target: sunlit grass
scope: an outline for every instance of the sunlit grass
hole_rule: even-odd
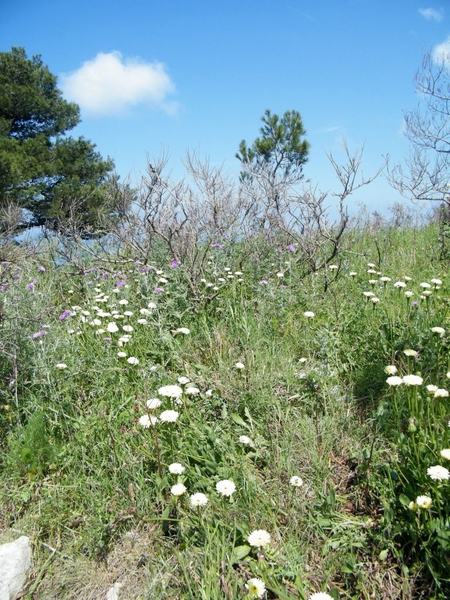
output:
[[[1,426],[2,442],[0,486],[2,525],[33,537],[38,565],[46,564],[45,544],[57,550],[40,584],[41,597],[69,598],[74,588],[81,599],[104,596],[115,575],[125,584],[120,593],[123,598],[308,598],[319,590],[333,598],[371,597],[400,598],[402,591],[432,584],[437,598],[447,594],[446,567],[450,517],[445,470],[450,464],[444,451],[449,448],[449,300],[445,264],[430,260],[435,232],[431,229],[356,233],[352,250],[322,271],[300,280],[292,250],[275,251],[265,263],[239,260],[239,251],[225,258],[216,247],[204,276],[202,297],[193,297],[185,283],[183,266],[161,258],[149,266],[134,264],[111,272],[90,264],[84,274],[71,275],[70,266],[53,267],[50,260],[24,263],[2,292]],[[70,574],[67,561],[82,572],[78,580]],[[103,587],[93,583],[100,570]]]

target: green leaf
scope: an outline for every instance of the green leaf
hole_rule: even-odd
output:
[[[232,420],[237,424],[242,426],[248,428],[248,424],[237,414],[236,413],[232,413],[231,416]]]
[[[410,503],[410,499],[404,494],[400,494],[399,496],[399,500],[402,505],[408,507]]]
[[[241,545],[243,546],[238,546],[233,549],[232,556],[232,563],[239,562],[249,554],[251,550],[251,547],[247,545]]]
[[[389,551],[386,549],[380,552],[378,557],[379,561],[384,562],[387,558],[389,554]]]

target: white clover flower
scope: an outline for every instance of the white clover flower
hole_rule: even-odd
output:
[[[442,285],[442,280],[436,278],[432,278],[434,279],[431,279],[431,283],[432,283],[436,286],[438,285]]]
[[[432,286],[429,283],[423,282],[419,284],[421,288],[422,287],[424,289],[430,288]]]
[[[416,503],[419,508],[424,509],[428,509],[430,508],[432,503],[432,499],[428,496],[425,495],[421,495],[416,498]]]
[[[120,305],[127,305],[129,304],[128,300],[124,299],[121,299],[119,302]]]
[[[182,464],[178,463],[171,463],[168,468],[170,473],[179,475],[183,473],[185,469],[185,468]]]
[[[397,372],[397,367],[394,365],[389,365],[385,367],[384,372],[389,375],[395,375]]]
[[[306,311],[302,314],[304,314],[304,317],[309,318],[313,318],[315,317],[315,313],[311,311]]]
[[[118,357],[121,358],[125,358],[127,357],[127,353],[122,351],[119,351],[117,354]]]
[[[245,365],[241,362],[236,362],[235,364],[235,368],[239,370],[245,369]]]
[[[336,270],[338,269],[338,265],[333,264],[328,266],[329,270]]]
[[[413,279],[410,277],[405,275],[404,278],[406,281],[410,281]]]
[[[391,386],[398,386],[404,383],[403,379],[401,377],[397,376],[392,376],[387,378],[386,383]]]
[[[301,357],[298,362],[303,363],[307,362],[307,358],[303,357]]]
[[[234,482],[230,480],[222,480],[216,483],[216,488],[217,492],[223,496],[227,496],[230,497],[236,490],[236,486]]]
[[[107,326],[107,331],[110,333],[114,333],[118,331],[119,331],[119,329],[116,323],[112,322],[109,322]]]
[[[206,495],[202,493],[196,493],[191,495],[189,500],[192,507],[203,507],[208,503],[208,499]]]
[[[121,328],[128,333],[133,331],[133,327],[130,325],[125,325]]]
[[[266,589],[265,583],[260,579],[256,578],[250,578],[245,585],[245,586],[250,596],[256,598],[263,598],[265,593]]]
[[[139,362],[138,358],[132,356],[127,359],[127,362],[132,365],[138,365],[139,363]]]
[[[158,420],[156,417],[149,417],[149,415],[145,414],[139,418],[139,423],[142,427],[147,428],[148,428],[152,425],[156,424]]]
[[[414,292],[410,291],[405,291],[405,294],[404,292],[405,297],[409,298],[413,296],[414,294]]]
[[[146,308],[141,308],[140,310],[140,314],[144,316],[150,316],[152,311]]]
[[[357,276],[357,272],[352,271],[348,274],[352,277],[353,277]]]
[[[391,278],[386,276],[382,276],[381,278],[380,276],[380,281],[383,282],[387,282],[391,281]]]
[[[444,449],[440,451],[440,453],[441,457],[447,460],[450,460],[450,449]]]
[[[67,368],[67,364],[65,363],[57,363],[55,366],[55,368],[59,370],[63,370]]]
[[[374,279],[370,279],[369,282],[369,284],[374,285],[376,284],[378,280]]]
[[[375,296],[376,295],[372,292],[370,291],[367,291],[363,292],[363,295],[368,298]]]
[[[278,278],[280,278],[284,277],[284,273],[283,272],[279,272],[276,274]]]
[[[177,411],[171,410],[166,410],[161,413],[159,417],[162,422],[176,422],[178,418],[179,414]]]
[[[90,325],[95,326],[100,326],[101,324],[101,320],[96,318],[94,319],[90,322]]]
[[[146,406],[148,410],[154,410],[160,407],[162,403],[160,399],[156,398],[152,398],[154,399],[148,399],[146,403]]]
[[[426,297],[425,298],[430,296],[434,293],[430,290],[426,290],[422,292],[422,297]]]
[[[128,317],[134,316],[133,315],[133,311],[124,311],[124,313],[123,314]]]
[[[183,483],[179,483],[174,485],[171,487],[171,494],[176,497],[178,497],[184,494],[187,490]]]
[[[370,268],[374,268],[376,265],[373,263],[367,263],[367,266]]]
[[[450,477],[450,473],[448,469],[439,465],[435,465],[437,466],[432,466],[427,469],[427,473],[431,479],[439,481],[448,480]]]
[[[433,394],[438,390],[438,386],[431,384],[430,384],[426,386],[427,391],[432,394]]]
[[[176,333],[180,333],[185,335],[189,335],[190,334],[190,330],[189,329],[184,327],[179,327],[181,328],[176,329]]]
[[[411,357],[417,357],[418,353],[419,352],[412,349],[406,349],[403,351],[406,356]]]
[[[445,333],[445,329],[441,327],[435,327],[431,328],[431,330],[433,333],[437,333],[441,335],[444,335]]]
[[[250,545],[250,546],[260,548],[270,544],[271,540],[271,535],[265,530],[254,530],[248,535],[247,539]]]
[[[393,284],[393,286],[396,288],[402,288],[406,287],[407,284],[405,282],[401,281],[398,281]]]
[[[199,388],[195,387],[186,387],[185,390],[185,394],[188,395],[196,395],[200,393],[200,392]]]
[[[290,485],[294,487],[300,487],[303,485],[303,481],[301,477],[297,476],[292,476],[290,479]]]
[[[405,375],[403,378],[403,382],[407,385],[412,386],[421,385],[423,382],[423,378],[417,375],[409,374],[411,375]]]
[[[324,592],[319,592],[311,595],[308,600],[333,600],[332,596]]]
[[[140,324],[144,325],[148,324],[148,322],[145,318],[141,318],[137,320],[137,323]]]
[[[371,302],[375,304],[381,301],[380,300],[380,299],[376,297],[372,297],[370,300]]]
[[[208,389],[205,393],[205,396],[210,397],[212,397],[213,393],[213,390],[212,389]]]
[[[247,436],[245,435],[241,435],[239,438],[239,442],[242,444],[247,445],[251,443],[251,439]]]
[[[155,309],[157,307],[156,303],[152,302],[151,302],[147,305],[149,309]]]
[[[242,276],[243,274],[244,273],[240,271],[236,271],[234,274],[237,276]]]
[[[371,268],[372,269],[368,269],[367,272],[367,273],[372,274],[376,274],[377,272],[377,271]]]
[[[118,340],[118,345],[122,345],[127,343],[130,341],[131,337],[130,335],[126,334],[125,335],[120,337]]]
[[[446,389],[438,388],[439,389],[435,390],[434,395],[435,398],[440,398],[449,397],[449,393]]]
[[[180,383],[180,385],[185,385],[190,382],[190,379],[188,377],[184,376],[180,376],[179,378],[178,376],[178,383]]]

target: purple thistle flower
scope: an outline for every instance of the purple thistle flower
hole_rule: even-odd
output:
[[[164,289],[159,287],[156,287],[155,290],[156,293],[163,293],[164,291]]]
[[[65,320],[68,316],[72,316],[73,314],[74,313],[70,310],[64,310],[59,317],[60,320]]]
[[[113,339],[109,337],[105,337],[104,339],[103,337],[103,341],[107,342],[111,342],[112,340]]]
[[[120,280],[116,282],[116,287],[120,287],[126,285],[126,281],[123,279]]]
[[[8,290],[8,286],[4,284],[3,283],[0,287],[1,291],[6,291]]]
[[[261,280],[259,283],[262,285],[267,285],[268,283],[268,281],[266,280]]]
[[[38,266],[38,270],[41,272],[45,272],[46,271],[45,267],[41,265],[42,266]]]
[[[287,245],[286,249],[292,252],[295,252],[296,250],[295,246],[292,244],[288,244],[290,245]]]
[[[34,285],[35,284],[31,283],[29,285],[28,283],[27,289],[31,291],[34,291]]]
[[[171,267],[174,268],[178,267],[181,264],[180,261],[176,260],[173,260],[171,263]]]
[[[222,247],[222,245],[218,243],[213,243],[211,247],[217,248],[221,249]]]
[[[44,335],[46,335],[47,331],[43,329],[31,335],[32,339],[35,339],[40,337]]]

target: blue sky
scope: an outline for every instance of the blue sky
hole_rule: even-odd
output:
[[[239,173],[239,163],[234,156],[241,138],[250,142],[259,134],[260,119],[267,108],[280,115],[287,110],[300,111],[312,149],[303,174],[324,189],[338,190],[326,153],[331,151],[337,159],[343,158],[340,143],[344,135],[351,149],[365,145],[364,174],[372,175],[388,153],[394,162],[402,161],[409,147],[402,133],[403,111],[414,108],[417,102],[412,80],[425,52],[448,42],[450,31],[450,7],[446,11],[444,2],[430,3],[412,0],[207,0],[76,0],[25,0],[1,4],[0,51],[9,51],[12,46],[24,46],[28,55],[41,54],[44,62],[57,77],[66,97],[79,103],[83,122],[71,133],[92,140],[103,155],[113,158],[122,177],[129,175],[134,183],[145,168],[147,156],[154,158],[168,151],[174,177],[182,177],[182,159],[188,149],[233,174]],[[383,178],[354,195],[349,208],[353,210],[360,201],[377,211],[401,199]]]

